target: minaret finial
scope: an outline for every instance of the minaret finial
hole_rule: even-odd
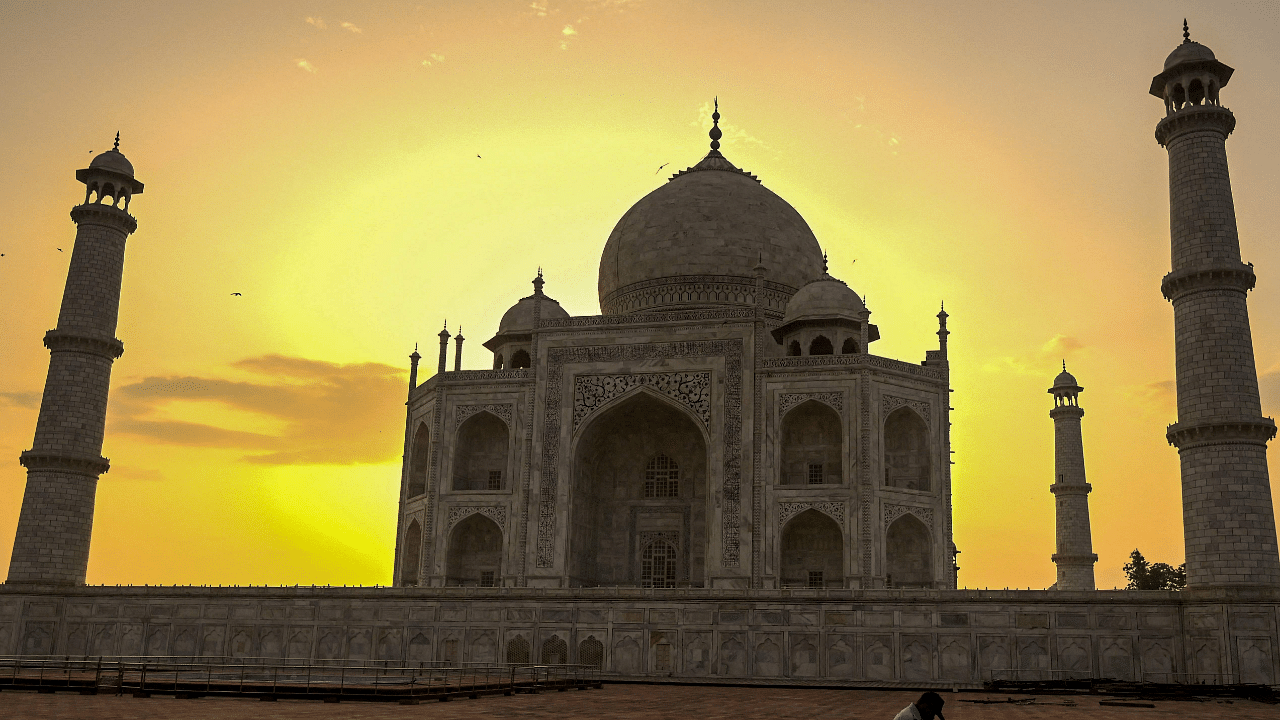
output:
[[[535,295],[542,295],[542,289],[545,283],[543,279],[542,270],[540,266],[539,266],[536,278],[533,281],[535,291]]]
[[[823,271],[824,275],[828,273],[828,256],[826,251],[824,249],[823,254]]]
[[[1184,36],[1184,43],[1188,43],[1191,42],[1189,32],[1189,26],[1186,18],[1184,18],[1183,34]]]
[[[1063,372],[1066,372],[1065,358],[1062,361],[1062,368]]]
[[[724,135],[718,126],[718,121],[720,117],[718,110],[718,95],[714,100],[714,110],[712,115],[713,123],[713,127],[709,132],[709,136],[711,140],[710,146],[713,151],[718,151],[720,144],[719,139]]]
[[[118,152],[119,143],[120,139],[120,135],[119,130],[116,134],[113,149],[114,151]]]

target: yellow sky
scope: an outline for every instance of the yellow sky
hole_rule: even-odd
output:
[[[1221,96],[1240,121],[1228,145],[1244,255],[1260,274],[1250,305],[1265,410],[1280,406],[1280,259],[1280,146],[1271,127],[1279,114],[1276,4],[1163,1],[1114,3],[680,2],[673,0],[516,0],[508,2],[341,3],[4,3],[0,28],[0,168],[10,180],[0,202],[6,228],[0,247],[0,563],[7,563],[25,477],[16,456],[30,444],[48,356],[39,339],[55,322],[75,228],[66,213],[84,194],[74,176],[117,132],[147,191],[130,206],[140,225],[128,246],[119,328],[127,353],[115,364],[105,454],[114,464],[99,486],[90,583],[388,583],[391,575],[407,355],[418,340],[430,360],[442,319],[469,337],[464,367],[490,366],[481,344],[542,265],[549,293],[573,314],[595,314],[598,255],[614,223],[633,202],[705,153],[708,100],[720,95],[727,156],[797,207],[831,255],[832,272],[865,296],[883,336],[875,353],[916,362],[934,345],[938,301],[951,312],[955,529],[964,586],[1043,587],[1053,582],[1052,427],[1047,389],[1063,357],[1083,385],[1085,447],[1100,587],[1123,583],[1120,565],[1135,546],[1153,560],[1182,561],[1178,458],[1162,437],[1174,414],[1172,312],[1157,289],[1168,262],[1166,155],[1151,137],[1163,105],[1145,91],[1189,16],[1193,34],[1238,71]]]

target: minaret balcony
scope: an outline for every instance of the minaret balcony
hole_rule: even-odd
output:
[[[1162,119],[1157,125],[1155,132],[1155,138],[1162,147],[1167,145],[1176,136],[1189,131],[1208,129],[1220,131],[1224,138],[1233,131],[1236,123],[1233,113],[1224,106],[1207,105],[1187,105]]]
[[[107,458],[99,456],[88,456],[59,452],[27,450],[20,454],[20,464],[30,470],[47,470],[69,472],[80,474],[91,474],[96,477],[109,471],[110,464]]]
[[[92,203],[87,203],[74,207],[71,211],[71,217],[76,224],[100,224],[122,230],[130,235],[137,230],[137,220],[126,211],[108,204]]]
[[[1257,417],[1221,418],[1220,419],[1197,423],[1175,423],[1168,426],[1166,436],[1168,443],[1182,450],[1201,446],[1228,443],[1238,443],[1253,444],[1264,446],[1277,435],[1277,426],[1271,418]]]
[[[1167,300],[1173,301],[1192,293],[1207,290],[1239,290],[1246,293],[1254,288],[1256,279],[1252,266],[1244,263],[1227,263],[1183,268],[1169,273],[1162,279],[1161,292]]]
[[[82,330],[54,329],[46,332],[42,343],[51,351],[61,351],[84,352],[100,355],[113,360],[120,357],[124,351],[123,342],[109,335],[94,333]]]

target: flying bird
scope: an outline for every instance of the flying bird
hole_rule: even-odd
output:
[[[481,157],[478,153],[476,156],[477,158],[481,158]]]
[[[655,172],[656,175],[659,172],[668,165],[670,164],[669,162],[665,163],[658,168]]]
[[[231,295],[234,296],[242,296],[242,293],[238,292],[232,292]]]
[[[63,249],[62,248],[58,248],[57,249],[59,252],[63,252]]]

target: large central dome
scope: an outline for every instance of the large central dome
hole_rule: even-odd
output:
[[[601,257],[598,289],[602,313],[611,315],[642,311],[754,305],[755,269],[762,259],[765,269],[765,308],[780,314],[789,298],[801,287],[823,273],[823,253],[813,233],[799,213],[779,196],[762,186],[755,177],[731,164],[716,148],[710,154],[640,200],[621,218],[609,237]],[[719,138],[718,128],[713,128],[713,139]]]

